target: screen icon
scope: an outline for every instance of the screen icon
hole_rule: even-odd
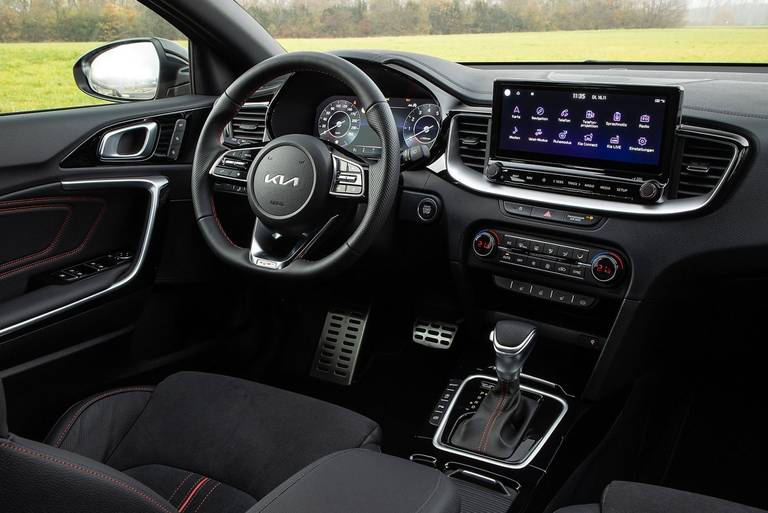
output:
[[[535,136],[541,136],[543,134],[543,130],[541,128],[537,128],[534,133]]]
[[[649,123],[651,119],[650,115],[646,114],[642,114],[644,115],[641,115],[640,120],[641,123]]]
[[[596,116],[595,112],[591,110],[587,110],[585,115],[586,119],[594,119]]]
[[[638,140],[638,145],[642,147],[646,146],[646,145],[648,142],[646,137],[640,137]]]
[[[587,133],[589,134],[585,134],[583,138],[584,140],[584,142],[592,142],[593,140],[594,134],[592,133]]]
[[[561,111],[560,116],[560,117],[565,118],[569,117],[569,109],[565,109]]]
[[[506,96],[510,96],[511,94],[511,90],[509,89],[505,89],[504,91],[504,95]]]
[[[519,131],[517,126],[514,126],[512,131],[512,135],[514,135],[518,133],[518,131]]]
[[[513,113],[516,114],[520,114],[520,110],[518,106],[515,106],[513,110]]]
[[[545,109],[542,107],[540,106],[536,108],[536,114],[540,116],[541,116],[545,113]]]
[[[560,132],[559,131],[558,138],[561,140],[565,140],[567,136],[567,130],[564,130]]]
[[[614,122],[620,122],[622,118],[622,116],[621,112],[614,112],[612,117]]]
[[[620,139],[619,135],[616,135],[610,138],[610,144],[616,145],[620,144]]]

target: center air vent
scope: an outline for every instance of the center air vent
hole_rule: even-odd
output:
[[[459,157],[466,167],[482,172],[484,168],[487,155],[487,150],[489,135],[489,130],[490,118],[486,116],[459,114],[455,119],[457,124],[456,131],[456,143]]]
[[[713,191],[724,176],[736,157],[738,149],[736,145],[706,138],[686,137],[683,140],[683,150],[677,198],[687,198],[705,195]]]
[[[228,135],[239,144],[247,144],[260,143],[264,141],[266,126],[266,115],[268,103],[263,102],[257,103],[246,103],[240,110],[231,123],[231,131]]]

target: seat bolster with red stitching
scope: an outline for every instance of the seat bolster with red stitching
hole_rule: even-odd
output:
[[[2,511],[32,513],[50,513],[68,511],[76,511],[80,513],[100,513],[109,512],[132,513],[177,513],[176,509],[153,491],[138,481],[101,463],[79,455],[12,435],[9,439],[0,439],[0,504]]]

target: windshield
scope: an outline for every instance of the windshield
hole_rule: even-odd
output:
[[[595,61],[732,63],[768,63],[768,0],[281,0],[236,0],[288,50],[381,49],[421,53],[460,62],[572,62]]]

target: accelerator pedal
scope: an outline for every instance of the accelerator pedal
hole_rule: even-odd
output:
[[[316,378],[342,385],[350,385],[352,382],[369,314],[369,309],[350,309],[334,308],[328,312],[315,355],[310,375]]]
[[[412,336],[413,341],[418,344],[433,348],[442,349],[449,349],[454,341],[458,328],[457,324],[441,321],[421,319],[417,318],[414,322]]]

